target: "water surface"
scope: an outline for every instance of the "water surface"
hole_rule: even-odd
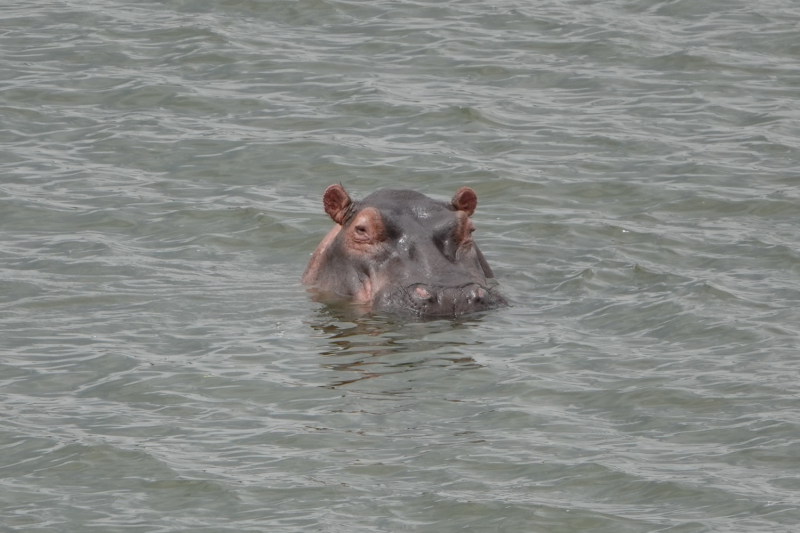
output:
[[[325,531],[330,532],[786,532],[800,524],[800,327],[800,76],[799,5],[790,0],[495,1],[174,1],[63,0],[5,3],[0,17],[0,529],[17,532]],[[513,307],[452,321],[409,322],[382,316],[360,316],[314,302],[298,281],[309,255],[331,225],[320,204],[323,190],[339,181],[357,198],[381,187],[408,187],[445,200],[464,184],[478,192],[477,238]]]

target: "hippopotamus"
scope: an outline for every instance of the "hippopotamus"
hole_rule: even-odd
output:
[[[474,226],[470,218],[477,207],[477,194],[468,187],[460,188],[450,202],[434,200],[416,191],[403,189],[385,189],[376,191],[360,201],[353,200],[339,183],[328,187],[323,196],[324,210],[336,224],[313,252],[302,279],[303,283],[315,286],[318,291],[364,305],[373,312],[430,317],[454,317],[507,305],[507,301],[490,282],[495,275],[473,239]]]

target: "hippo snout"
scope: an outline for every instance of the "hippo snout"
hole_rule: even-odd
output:
[[[499,294],[490,288],[477,283],[472,283],[461,286],[439,286],[424,284],[415,284],[405,287],[396,287],[375,296],[374,309],[396,313],[408,313],[423,316],[453,317],[507,305],[506,300]]]

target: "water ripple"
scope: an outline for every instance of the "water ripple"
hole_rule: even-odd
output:
[[[361,3],[343,0],[65,2],[11,2],[0,9],[0,172],[0,410],[0,521],[13,531],[400,531],[788,531],[798,520],[797,304],[800,299],[797,176],[800,126],[796,31],[800,10],[792,1],[638,0],[623,3],[426,1]],[[358,198],[379,187],[406,186],[445,200],[464,184],[480,196],[475,235],[513,306],[459,321],[405,322],[312,301],[298,280],[309,254],[331,225],[319,201],[326,186],[340,181]]]

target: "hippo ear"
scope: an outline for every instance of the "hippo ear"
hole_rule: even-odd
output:
[[[459,189],[452,200],[452,204],[455,209],[459,211],[464,211],[468,216],[472,216],[477,206],[477,194],[470,188],[465,186]]]
[[[323,196],[323,202],[325,211],[336,223],[341,225],[344,220],[352,201],[345,189],[339,184],[334,184],[327,188]]]

